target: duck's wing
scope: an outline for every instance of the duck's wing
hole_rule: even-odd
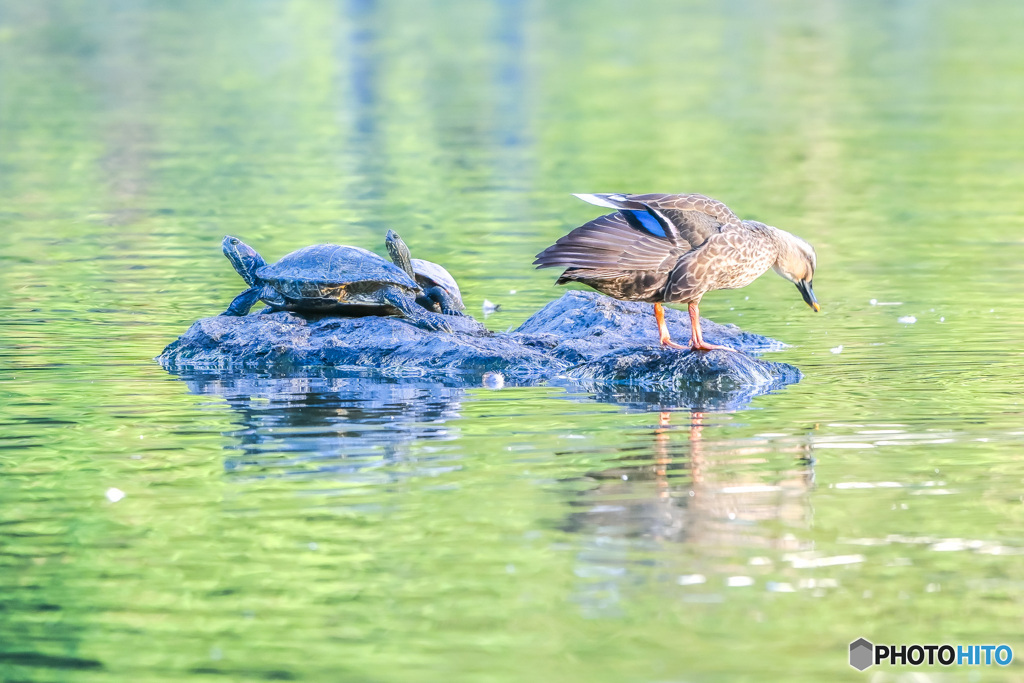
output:
[[[681,256],[692,249],[692,245],[677,234],[656,230],[648,230],[642,222],[629,221],[619,212],[599,217],[573,230],[558,240],[555,244],[538,254],[534,263],[538,268],[558,267],[605,271],[620,274],[626,271],[648,271],[669,272]]]
[[[631,224],[640,223],[653,232],[660,232],[668,239],[675,241],[685,241],[695,249],[713,235],[725,229],[742,227],[741,221],[724,203],[699,194],[576,194],[578,198],[596,205],[617,209]]]

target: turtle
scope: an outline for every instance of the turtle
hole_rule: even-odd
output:
[[[460,290],[455,280],[447,270],[438,264],[425,260],[412,258],[408,247],[399,235],[390,229],[386,235],[386,246],[393,263],[414,279],[424,292],[416,298],[416,302],[426,309],[447,315],[464,316],[465,305],[462,300]]]
[[[268,304],[264,312],[287,310],[307,313],[361,315],[393,315],[406,318],[419,327],[429,330],[451,331],[451,327],[443,317],[423,310],[415,301],[424,292],[406,272],[374,253],[358,247],[324,244],[308,246],[293,252],[270,265],[253,249],[237,238],[229,235],[222,240],[222,251],[249,287],[234,299],[222,315],[243,317],[259,299]]]

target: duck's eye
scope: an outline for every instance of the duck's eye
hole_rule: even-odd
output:
[[[231,240],[231,244],[236,245],[240,242],[239,241],[237,238],[232,238]]]

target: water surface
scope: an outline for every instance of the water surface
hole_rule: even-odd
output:
[[[1024,422],[1022,418],[1024,141],[1019,34],[1024,5],[1014,2],[653,2],[639,9],[609,2],[149,2],[0,2],[0,645],[1,678],[16,681],[201,680],[504,681],[863,680],[845,661],[849,641],[1008,643],[1019,650],[1024,592]],[[805,380],[731,412],[696,412],[620,392],[590,393],[556,385],[491,390],[424,378],[379,382],[364,374],[312,371],[301,377],[173,375],[151,360],[193,321],[220,312],[244,285],[218,250],[223,234],[239,235],[271,260],[305,244],[334,241],[382,251],[385,230],[396,228],[420,257],[441,261],[458,277],[471,313],[487,299],[502,307],[485,321],[495,331],[516,325],[558,294],[552,272],[532,270],[532,255],[596,213],[568,193],[590,191],[698,191],[726,201],[738,214],[800,233],[818,248],[820,315],[809,312],[792,285],[770,274],[744,290],[708,294],[703,314],[792,344],[769,358],[799,365]],[[1017,662],[982,679],[1020,679]],[[963,669],[929,672],[933,680],[967,676]]]

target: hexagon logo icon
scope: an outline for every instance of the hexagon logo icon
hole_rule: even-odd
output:
[[[860,638],[850,643],[849,648],[849,661],[850,665],[860,671],[864,671],[873,664],[873,644],[864,638]]]

